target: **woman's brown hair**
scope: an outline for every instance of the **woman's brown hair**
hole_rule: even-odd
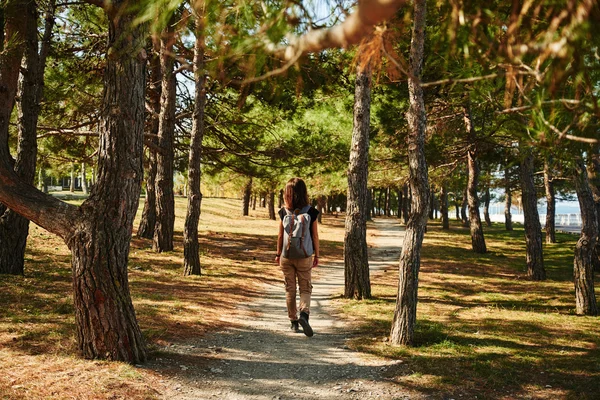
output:
[[[305,182],[300,178],[293,178],[288,181],[284,190],[284,199],[285,207],[290,210],[301,209],[309,204],[309,199]]]

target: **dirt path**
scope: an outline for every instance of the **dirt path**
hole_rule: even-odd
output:
[[[351,334],[351,328],[333,315],[332,298],[343,293],[344,277],[343,261],[321,265],[314,281],[313,296],[311,307],[311,324],[316,334],[311,338],[289,330],[283,285],[265,285],[263,298],[257,299],[255,303],[241,307],[231,323],[233,327],[195,341],[166,348],[164,353],[147,366],[161,373],[165,387],[164,399],[173,399],[402,399],[412,398],[405,391],[384,377],[387,368],[395,363],[349,350],[344,343]],[[395,219],[378,219],[369,226],[370,264],[372,271],[397,266],[403,231]],[[175,359],[178,365],[172,365]]]

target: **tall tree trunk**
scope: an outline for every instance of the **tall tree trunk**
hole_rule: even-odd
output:
[[[508,232],[513,230],[511,209],[512,205],[512,189],[510,183],[510,173],[508,165],[508,161],[505,166],[504,173],[505,195],[505,207],[504,211],[505,219],[505,228]]]
[[[344,246],[345,284],[344,296],[347,298],[364,299],[371,298],[371,292],[366,235],[366,224],[369,211],[367,197],[369,140],[371,93],[371,71],[368,66],[365,71],[358,69],[355,85],[354,114],[353,128],[350,152],[348,174],[348,182]]]
[[[413,344],[413,339],[416,322],[418,282],[418,277],[422,244],[427,221],[427,209],[429,193],[428,173],[424,151],[425,133],[427,123],[423,92],[420,80],[423,61],[424,51],[426,4],[426,0],[415,0],[414,5],[413,28],[411,43],[408,84],[410,105],[406,116],[409,128],[408,139],[409,180],[412,192],[412,201],[411,214],[406,229],[400,258],[398,291],[391,331],[391,343],[409,345]]]
[[[455,202],[455,219],[458,221],[462,220],[461,219],[460,213],[461,207],[461,203],[459,202],[459,198],[457,193],[455,193],[454,204]]]
[[[72,193],[74,192],[76,187],[75,182],[76,178],[75,169],[75,164],[73,163],[71,163],[70,182],[70,192]]]
[[[593,197],[589,183],[586,169],[582,160],[577,159],[574,177],[576,190],[581,211],[582,225],[581,235],[575,248],[574,265],[574,278],[576,305],[576,313],[579,315],[590,315],[594,316],[598,314],[597,305],[594,288],[594,279],[593,275],[594,265],[595,249],[598,233],[597,216]]]
[[[368,208],[367,219],[368,221],[372,221],[372,219],[374,216],[374,212],[373,189],[369,189],[367,194],[368,198],[367,199]]]
[[[484,206],[484,219],[487,227],[491,227],[492,225],[489,212],[490,203],[491,199],[490,190],[489,186],[487,186],[485,191]]]
[[[88,193],[88,189],[87,180],[86,175],[87,177],[86,164],[87,163],[83,162],[81,164],[81,170],[82,190],[85,195],[89,194]]]
[[[275,193],[273,189],[270,189],[267,194],[267,207],[269,214],[269,219],[276,221],[275,203]]]
[[[463,195],[461,207],[461,214],[462,226],[465,227],[469,227],[469,219],[467,213],[468,201],[467,186],[465,186],[465,188],[463,192]]]
[[[139,238],[153,239],[156,223],[156,185],[157,163],[157,149],[159,148],[158,137],[160,116],[161,98],[162,79],[160,59],[160,42],[153,45],[149,62],[149,77],[150,81],[148,87],[149,106],[151,110],[150,123],[148,159],[147,167],[145,171],[145,193],[146,193],[143,211],[137,233]]]
[[[430,186],[429,205],[429,219],[434,219],[434,211],[435,205],[434,207],[435,199],[435,192],[433,186],[433,185]]]
[[[449,225],[448,194],[446,185],[442,183],[440,196],[441,208],[441,222],[443,230],[449,230]]]
[[[200,187],[201,183],[201,166],[202,144],[204,133],[204,119],[206,99],[204,64],[204,10],[199,2],[195,4],[194,11],[195,25],[194,68],[195,91],[194,100],[194,109],[192,117],[192,130],[190,144],[187,197],[188,201],[183,240],[184,244],[184,275],[201,275],[200,251],[198,237],[198,226],[201,213],[201,207],[202,195]]]
[[[555,192],[554,188],[553,177],[549,163],[548,158],[544,162],[544,182],[546,199],[547,203],[546,220],[545,228],[546,234],[546,243],[556,243],[555,232]]]
[[[104,358],[135,363],[143,362],[146,357],[144,341],[135,316],[128,286],[127,265],[133,222],[138,203],[141,185],[144,112],[144,26],[133,23],[135,16],[128,13],[122,1],[113,1],[109,16],[108,53],[113,56],[106,58],[105,85],[102,114],[103,118],[98,155],[98,181],[88,199],[79,208],[40,192],[31,185],[20,180],[12,170],[7,146],[0,146],[0,201],[30,220],[63,238],[71,250],[75,312],[78,346],[85,358]],[[6,136],[0,129],[0,144],[6,143]],[[4,84],[5,76],[0,76],[0,87]]]
[[[409,185],[405,183],[403,189],[404,194],[403,211],[402,210],[403,216],[403,221],[405,225],[408,223],[409,215],[409,208],[412,201],[412,196],[409,196]]]
[[[26,27],[23,33],[23,37],[25,41],[24,62],[20,87],[20,98],[18,110],[18,131],[17,156],[14,167],[16,174],[25,182],[34,185],[37,154],[37,125],[44,82],[43,76],[54,23],[54,15],[55,5],[53,0],[49,2],[46,16],[41,48],[38,54],[38,33],[37,24],[38,18],[36,2],[28,1],[24,10]],[[22,275],[24,271],[24,257],[29,227],[29,221],[10,209],[3,208],[4,212],[0,212],[0,273]]]
[[[253,178],[249,177],[245,185],[243,195],[242,216],[249,216],[250,201],[252,193],[252,179]]]
[[[541,233],[541,226],[537,209],[537,196],[534,181],[534,157],[531,149],[525,149],[523,145],[519,147],[523,153],[520,169],[521,179],[522,202],[524,215],[524,224],[526,243],[527,273],[529,277],[534,280],[544,280],[546,276],[543,260],[543,253]]]
[[[401,189],[399,187],[396,191],[397,199],[398,197],[397,212],[397,216],[399,219],[402,218],[402,213],[403,201],[404,201],[403,197],[403,193]]]
[[[382,214],[382,205],[383,189],[380,188],[379,190],[378,201],[378,205],[377,216],[381,216]]]
[[[321,224],[322,222],[322,216],[325,212],[326,199],[325,196],[321,195],[317,197],[317,208],[318,208],[320,212],[318,216],[318,223]],[[282,201],[279,207],[280,208],[281,208],[283,203]]]
[[[470,144],[467,153],[468,178],[467,183],[467,197],[469,213],[469,222],[472,245],[473,252],[482,254],[487,252],[485,240],[479,212],[478,186],[480,170],[477,155],[477,139],[475,130],[472,119],[470,104],[469,102],[464,108],[464,118],[465,128],[468,135]]]
[[[389,217],[390,215],[390,210],[391,196],[391,192],[389,187],[388,186],[385,190],[385,216]]]
[[[600,231],[600,145],[595,145],[591,153],[587,167],[590,186],[596,209],[597,225]],[[600,239],[597,238],[595,249],[595,253],[593,259],[595,272],[600,272]]]
[[[174,71],[174,59],[173,52],[175,37],[173,24],[170,22],[161,36],[160,59],[162,80],[161,87],[161,105],[159,119],[159,140],[160,151],[157,155],[157,167],[155,187],[156,193],[156,221],[153,238],[153,250],[157,252],[173,251],[174,223],[175,218],[173,182],[174,160],[174,144],[176,97],[176,79]]]

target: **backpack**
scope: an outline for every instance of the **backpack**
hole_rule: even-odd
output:
[[[310,257],[314,253],[312,238],[310,232],[311,218],[308,212],[310,205],[308,205],[303,208],[292,211],[285,209],[286,213],[282,221],[284,230],[282,255],[286,258],[293,259],[297,259]]]

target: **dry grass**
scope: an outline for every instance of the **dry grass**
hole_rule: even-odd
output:
[[[570,235],[558,235],[559,243],[543,246],[548,279],[543,282],[530,282],[525,275],[524,238],[522,228],[506,233],[500,225],[486,230],[486,240],[490,253],[479,256],[470,251],[469,231],[455,226],[447,233],[434,224],[425,236],[420,277],[416,346],[411,348],[390,345],[386,339],[389,334],[397,289],[397,270],[390,270],[372,279],[374,299],[365,302],[339,301],[348,317],[355,316],[362,332],[349,344],[354,348],[402,361],[388,371],[389,377],[403,387],[444,398],[527,399],[597,399],[600,379],[600,335],[597,318],[574,316],[574,289],[571,281],[573,249],[577,238]]]
[[[77,356],[72,303],[70,253],[61,240],[40,228],[32,226],[26,259],[25,277],[0,276],[0,361],[0,399],[140,399],[157,398],[163,391],[163,381],[159,375],[151,371],[120,363],[83,360]],[[182,237],[186,200],[180,197],[176,201],[175,251],[159,254],[151,252],[151,240],[134,239],[131,248],[129,268],[130,287],[139,322],[151,349],[201,336],[207,332],[223,328],[239,304],[261,295],[257,290],[259,282],[281,281],[279,269],[274,263],[277,222],[268,220],[265,209],[257,208],[249,217],[241,218],[241,201],[222,199],[204,199],[200,226],[203,276],[182,277],[183,254]],[[331,218],[331,224],[322,226],[321,233],[324,259],[341,257],[343,219]]]

